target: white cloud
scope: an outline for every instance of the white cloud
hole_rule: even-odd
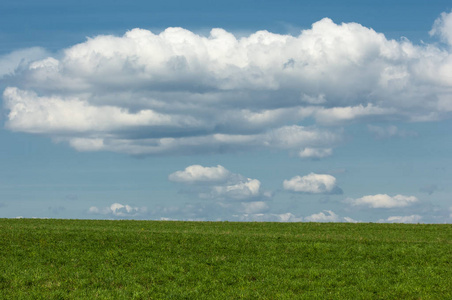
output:
[[[332,155],[333,151],[331,148],[310,148],[308,147],[299,152],[299,156],[303,158],[323,158]]]
[[[48,56],[50,54],[43,49],[38,47],[32,47],[34,48],[21,49],[5,55],[0,56],[0,78],[5,77],[3,76],[8,75],[12,76],[16,71],[20,71],[19,68],[24,68],[33,61],[42,59]]]
[[[158,34],[142,29],[133,29],[121,36],[100,35],[61,51],[60,57],[42,58],[43,50],[36,48],[13,53],[0,59],[7,62],[0,74],[10,74],[3,96],[8,115],[6,125],[10,130],[47,135],[57,141],[65,142],[79,151],[111,151],[138,155],[202,153],[214,153],[262,148],[281,149],[307,157],[321,158],[328,155],[341,139],[342,132],[320,127],[355,121],[364,122],[379,120],[420,121],[439,120],[451,117],[452,57],[450,52],[433,44],[414,45],[408,40],[389,40],[382,34],[356,23],[336,24],[326,17],[296,36],[275,34],[263,30],[240,38],[222,29],[213,29],[207,37],[179,28],[169,28]],[[432,33],[451,43],[450,14],[442,14],[433,27]],[[311,127],[299,125],[312,120],[316,123]]]
[[[313,214],[309,216],[304,218],[304,221],[311,222],[340,222],[341,220],[341,218],[331,210],[326,210],[323,212],[321,212],[317,214]]]
[[[397,195],[392,197],[386,194],[379,194],[375,195],[370,195],[362,197],[357,199],[353,199],[349,198],[344,200],[354,206],[366,206],[372,208],[390,208],[405,207],[410,205],[419,201],[415,196],[411,196]]]
[[[255,201],[257,199],[268,199],[272,196],[267,192],[262,191],[260,181],[256,179],[247,178],[240,174],[232,173],[220,165],[213,167],[205,167],[198,165],[188,166],[184,171],[177,171],[169,175],[168,180],[181,183],[189,186],[193,186],[192,190],[189,187],[188,191],[198,193],[199,198],[209,198],[219,200]],[[242,204],[246,207],[254,204]],[[259,201],[253,205],[259,205]]]
[[[452,45],[452,13],[445,13],[443,12],[438,19],[435,20],[432,30],[430,31],[430,35],[435,35],[439,36],[442,40],[450,45]]]
[[[200,165],[193,165],[188,167],[183,171],[178,171],[169,175],[169,179],[170,181],[186,183],[202,183],[209,182],[207,183],[218,182],[224,182],[229,179],[232,174],[226,169],[223,166],[219,165],[215,167],[204,167]]]
[[[236,218],[240,221],[265,222],[302,222],[303,218],[301,217],[297,217],[291,213],[274,214],[270,213],[257,213],[251,214],[246,213],[241,215],[236,215],[235,218]]]
[[[219,186],[212,186],[212,193],[213,197],[224,197],[232,199],[241,200],[245,200],[251,198],[260,196],[261,192],[260,188],[261,184],[259,180],[247,178],[236,183],[227,185]]]
[[[345,217],[343,218],[345,222],[352,223],[358,223],[362,221],[353,220],[355,219],[349,217]]]
[[[321,174],[309,173],[311,174],[302,177],[297,175],[289,180],[284,180],[283,185],[284,189],[290,191],[308,193],[317,194],[324,193],[322,194],[336,193],[340,193],[342,192],[336,184],[336,177],[326,174]]]
[[[422,218],[422,216],[418,215],[411,215],[409,216],[393,216],[389,217],[386,219],[381,219],[377,221],[380,223],[418,223]]]
[[[95,206],[93,206],[88,209],[88,213],[90,214],[103,215],[114,217],[136,217],[144,214],[148,211],[146,207],[133,207],[129,205],[125,205],[118,203],[114,203],[109,206],[100,208]]]

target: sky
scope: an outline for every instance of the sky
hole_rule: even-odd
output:
[[[288,1],[103,1],[5,1],[0,2],[0,123],[0,218],[142,219],[151,220],[326,222],[452,223],[452,6],[449,1]]]

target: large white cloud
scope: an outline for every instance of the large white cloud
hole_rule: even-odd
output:
[[[342,191],[336,184],[336,179],[334,176],[326,174],[319,174],[311,173],[303,177],[299,176],[295,176],[289,180],[284,180],[283,185],[284,189],[289,191],[298,192],[317,194],[333,194],[342,193]]]
[[[390,208],[405,207],[413,204],[419,201],[415,196],[406,196],[402,195],[390,196],[386,194],[378,194],[376,195],[369,195],[356,199],[346,199],[346,203],[347,202],[354,206],[366,206],[372,208]]]
[[[61,55],[38,60],[43,51],[37,49],[10,55],[21,58],[21,67],[16,69],[17,62],[0,72],[11,74],[5,82],[9,87],[2,93],[8,113],[6,125],[10,130],[48,135],[81,151],[111,151],[135,154],[188,153],[202,153],[246,150],[265,147],[288,150],[303,157],[325,157],[341,138],[341,132],[320,128],[352,121],[385,120],[399,120],[422,121],[450,118],[452,114],[451,78],[452,60],[450,50],[427,44],[416,45],[405,39],[389,40],[382,34],[356,23],[336,24],[326,17],[295,36],[260,31],[240,39],[223,29],[212,29],[209,36],[202,36],[181,28],[169,28],[158,34],[142,29],[134,29],[121,36],[100,35],[64,50]],[[432,32],[450,44],[452,14],[443,14],[435,23]],[[308,127],[303,125],[313,121],[315,125]]]

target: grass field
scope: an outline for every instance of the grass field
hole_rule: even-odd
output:
[[[116,221],[17,219],[0,219],[0,299],[220,299],[452,299],[452,225],[394,224],[303,223],[242,223],[220,222]]]

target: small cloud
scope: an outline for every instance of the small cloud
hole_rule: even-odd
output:
[[[432,184],[430,185],[424,186],[419,189],[421,192],[426,193],[429,195],[432,195],[434,192],[438,190],[438,186],[434,184]]]
[[[393,216],[389,217],[386,219],[382,219],[378,220],[378,223],[418,223],[422,218],[422,216],[418,215],[411,215],[409,216]]]
[[[239,221],[254,222],[302,222],[303,218],[299,217],[297,217],[291,213],[274,214],[268,213],[267,214],[263,213],[258,213],[254,214],[250,214],[236,215],[234,217],[238,219]]]
[[[358,221],[353,219],[349,217],[345,217],[343,218],[345,222],[352,223],[358,223],[362,221]]]
[[[310,174],[302,177],[297,175],[289,180],[284,180],[283,185],[284,189],[289,191],[306,193],[315,194],[341,194],[342,190],[336,185],[336,178],[330,175],[326,174],[321,174],[310,173]]]
[[[340,222],[341,220],[339,216],[332,211],[330,210],[326,210],[323,212],[321,212],[317,214],[313,214],[309,216],[304,218],[304,221],[311,222]]]
[[[111,205],[106,207],[100,208],[93,206],[88,209],[88,213],[91,214],[99,215],[103,215],[115,217],[134,217],[142,215],[146,213],[148,208],[144,207],[133,207],[129,205],[125,205],[118,203],[114,203]]]
[[[303,158],[307,158],[318,159],[333,155],[332,154],[333,152],[334,151],[330,148],[311,148],[307,147],[309,148],[304,148],[303,150],[299,152],[299,156]]]
[[[260,181],[256,179],[247,178],[240,174],[232,173],[220,165],[213,167],[205,167],[198,165],[193,165],[188,167],[183,171],[178,171],[169,175],[169,180],[172,181],[182,183],[188,186],[185,190],[186,193],[197,193],[200,198],[209,198],[219,200],[229,200],[250,201],[254,201],[260,198],[263,199],[271,197],[270,193],[262,191]]]
[[[175,182],[179,182],[189,184],[210,183],[221,182],[225,182],[230,178],[231,174],[228,170],[226,170],[223,166],[219,165],[215,167],[204,167],[200,165],[193,165],[188,167],[183,171],[178,171],[173,173],[169,175],[168,180]]]
[[[379,194],[375,195],[370,195],[366,196],[356,199],[349,198],[344,201],[354,206],[367,206],[371,208],[388,208],[405,207],[417,202],[419,201],[416,197],[412,196],[397,195],[392,197],[386,194]]]

